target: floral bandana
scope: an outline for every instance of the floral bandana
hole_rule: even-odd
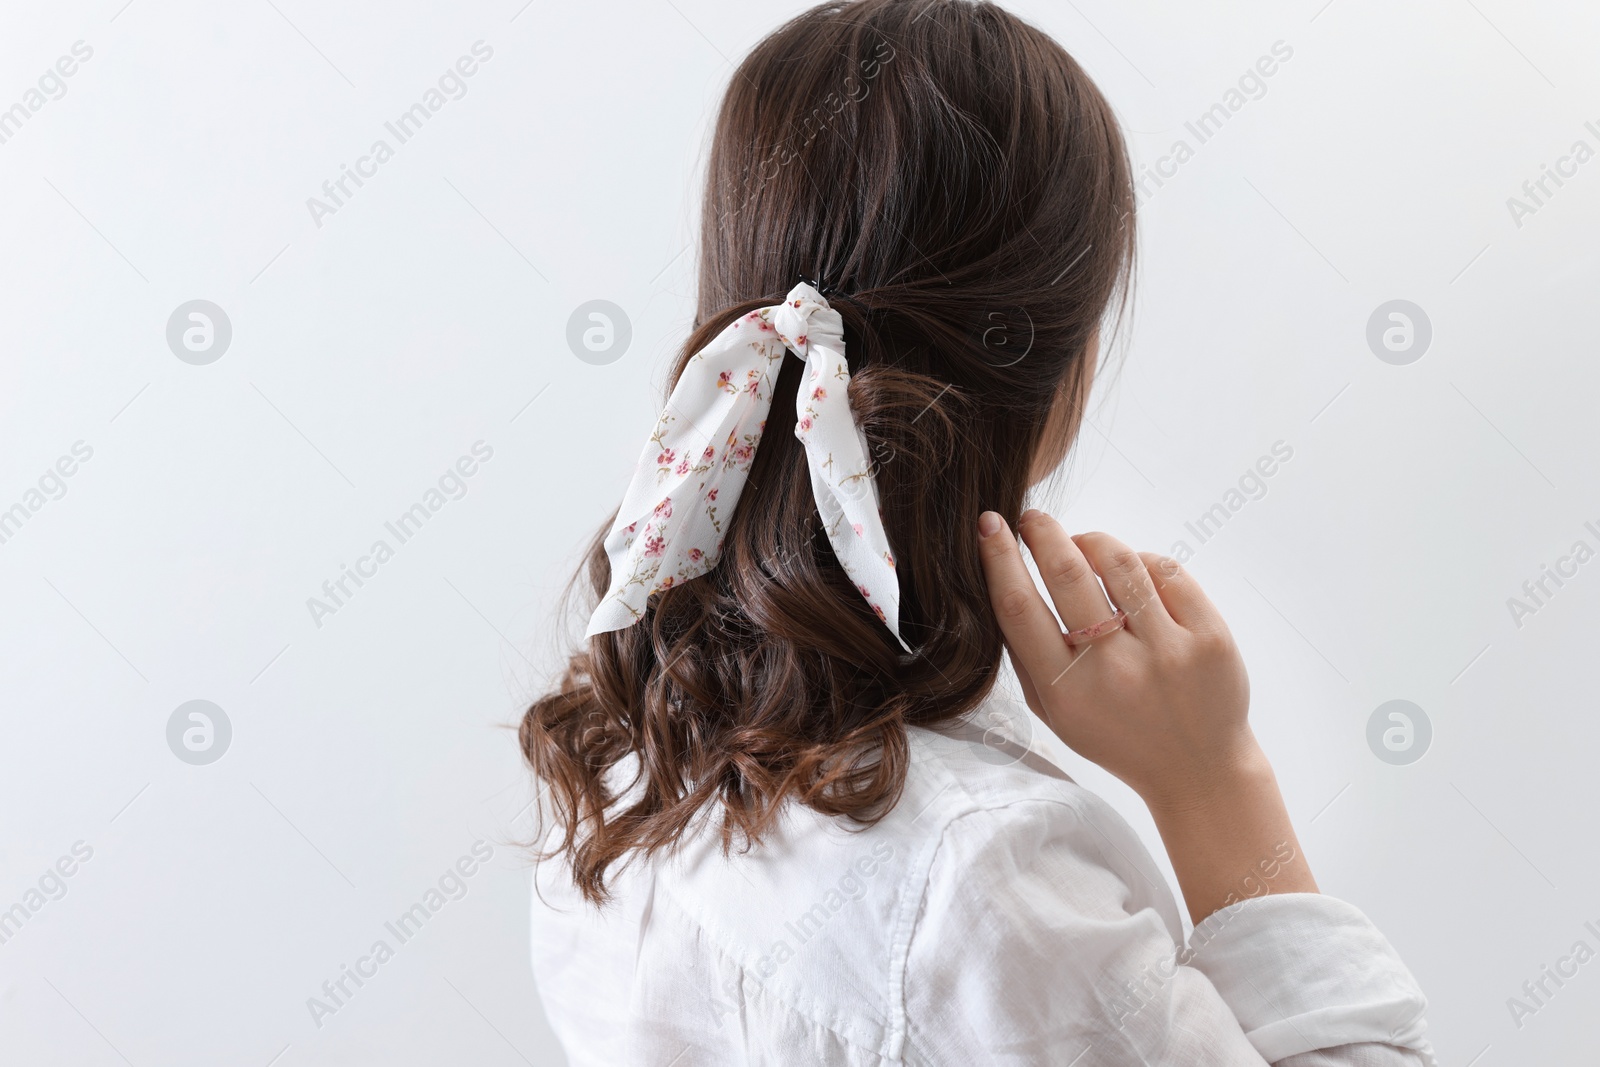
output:
[[[862,596],[909,653],[898,627],[899,584],[883,523],[866,440],[855,422],[847,398],[850,376],[845,358],[842,319],[812,285],[799,284],[781,304],[756,310],[736,321],[688,361],[643,452],[605,546],[611,565],[611,586],[591,617],[587,635],[623,629],[642,618],[650,594],[707,573],[720,558],[725,525],[737,504],[765,426],[774,382],[789,350],[805,360],[806,374],[797,394],[796,436],[805,447],[815,502],[834,552]]]

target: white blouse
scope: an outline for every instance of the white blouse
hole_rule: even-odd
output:
[[[778,831],[748,853],[724,858],[711,820],[673,858],[632,865],[614,879],[614,901],[598,912],[577,895],[558,861],[536,870],[532,928],[533,968],[546,1012],[574,1067],[764,1064],[1122,1067],[1278,1064],[1287,1067],[1432,1067],[1421,990],[1390,944],[1355,906],[1318,894],[1276,894],[1244,899],[1199,923],[1185,948],[1174,896],[1129,824],[1037,753],[985,744],[981,729],[966,724],[939,732],[911,729],[911,766],[901,801],[881,823],[859,830],[791,803]]]

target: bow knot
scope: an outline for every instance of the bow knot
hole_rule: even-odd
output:
[[[772,311],[771,322],[777,336],[803,360],[807,357],[807,345],[813,340],[843,352],[843,325],[841,317],[815,289],[808,285],[797,287],[783,303],[775,306]],[[796,296],[803,289],[807,291]]]
[[[764,428],[777,372],[789,350],[806,362],[806,373],[796,393],[796,436],[804,445],[815,502],[834,553],[864,599],[905,649],[911,651],[898,630],[899,584],[880,509],[874,469],[868,459],[868,445],[848,404],[849,369],[845,358],[842,317],[813,286],[802,282],[779,304],[762,308],[735,321],[688,361],[649,440],[604,546],[611,564],[611,584],[595,611],[587,631],[590,635],[625,628],[643,617],[650,594],[709,572],[720,558],[726,525],[736,506]]]

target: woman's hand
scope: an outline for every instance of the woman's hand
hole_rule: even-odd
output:
[[[1153,807],[1201,800],[1220,772],[1230,771],[1259,752],[1247,722],[1248,680],[1242,659],[1222,618],[1194,580],[1174,560],[1135,551],[1103,532],[1070,536],[1055,519],[1037,510],[1024,513],[1019,527],[1062,622],[1071,631],[1105,621],[1119,608],[1127,616],[1124,628],[1071,649],[1027,570],[1017,542],[1006,534],[999,515],[984,514],[1000,527],[980,541],[992,601],[1030,708],[1070,747],[1126,782]]]
[[[1275,882],[1266,891],[1316,891],[1299,850],[1271,770],[1248,725],[1249,686],[1242,659],[1222,618],[1194,580],[1174,560],[1133,550],[1102,532],[1070,537],[1055,519],[1036,510],[1022,515],[1021,532],[1063,624],[1072,631],[1106,621],[1119,609],[1127,615],[1124,627],[1072,648],[1027,570],[1018,545],[997,513],[980,516],[980,549],[992,603],[1030,708],[1070,747],[1130,785],[1149,806],[1164,839],[1196,922],[1239,895],[1230,888],[1272,866]]]

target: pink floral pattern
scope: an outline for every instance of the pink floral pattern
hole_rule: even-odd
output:
[[[765,429],[774,380],[789,351],[806,362],[805,385],[797,391],[795,435],[804,444],[815,501],[834,552],[869,607],[909,653],[898,624],[899,585],[878,502],[876,473],[848,402],[849,373],[839,315],[815,289],[803,283],[793,289],[783,303],[753,311],[732,324],[688,361],[646,446],[605,544],[611,566],[611,583],[588,625],[589,635],[625,628],[643,617],[650,595],[709,572],[721,557],[725,519],[735,509]]]

